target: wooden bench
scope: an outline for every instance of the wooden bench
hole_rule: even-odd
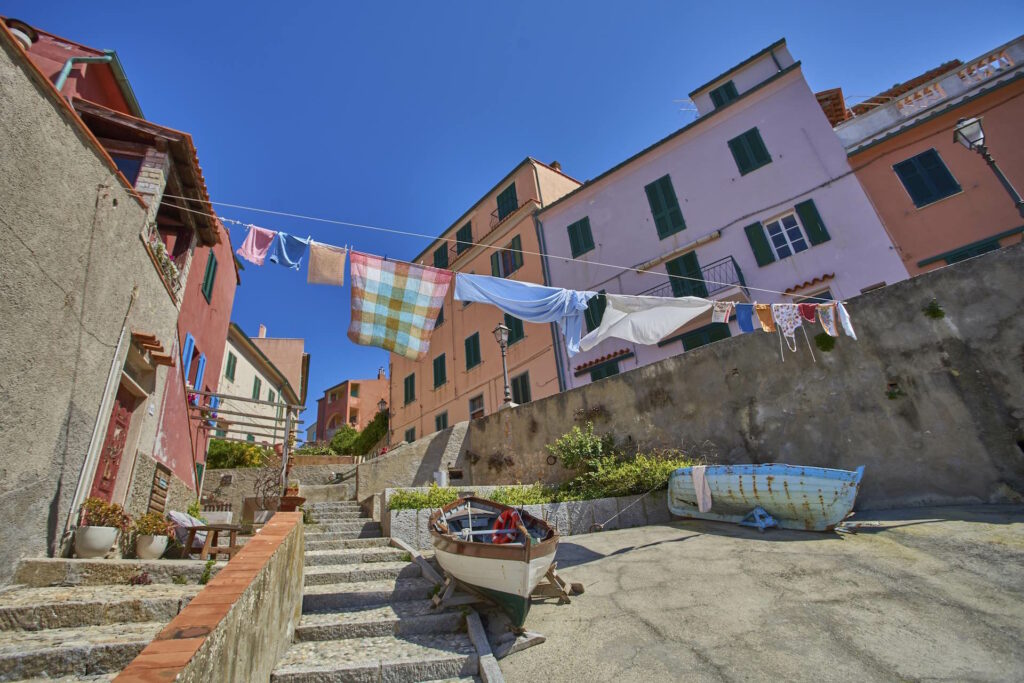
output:
[[[188,536],[186,546],[190,555],[194,550],[195,535],[200,532],[205,532],[205,541],[200,552],[200,560],[207,560],[211,555],[216,559],[218,555],[226,554],[229,560],[242,548],[237,543],[237,536],[242,526],[227,524],[210,524],[199,526],[188,526]],[[218,546],[220,532],[229,532],[229,546]]]

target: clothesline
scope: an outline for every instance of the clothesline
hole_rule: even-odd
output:
[[[399,235],[473,246],[498,251],[506,251],[505,247],[465,241],[454,238],[433,236],[425,234],[343,221],[220,202],[208,202],[210,203],[238,209],[310,221]],[[590,265],[615,269],[625,272],[633,272],[664,277],[666,274],[651,270],[548,254],[525,250],[518,250],[521,254],[561,260],[563,262],[580,262]],[[813,296],[805,296],[795,293],[743,285],[748,290],[796,298],[806,301],[828,302],[832,300]],[[253,224],[235,219],[224,218],[213,214],[174,204],[169,204],[175,208],[196,214],[215,218],[223,222],[246,227]],[[670,280],[682,280],[728,287],[736,283],[721,282],[689,276],[668,274]],[[179,199],[190,201],[201,201],[194,198],[165,194],[164,198]],[[386,257],[390,261],[412,265],[423,265],[390,257]]]

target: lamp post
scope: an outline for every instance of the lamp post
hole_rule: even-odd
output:
[[[994,160],[985,144],[985,137],[982,122],[982,117],[974,117],[967,119],[961,118],[954,129],[954,141],[962,145],[969,150],[977,151],[993,171],[1001,183],[1010,195],[1019,213],[1024,217],[1024,201]]]
[[[510,405],[512,400],[507,368],[507,348],[510,329],[502,323],[500,323],[493,331],[496,340],[501,348],[504,385],[504,405]]]

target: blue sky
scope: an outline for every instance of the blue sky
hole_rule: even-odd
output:
[[[841,86],[850,101],[863,98],[953,58],[970,59],[1015,37],[1024,23],[1024,2],[992,0],[972,12],[962,3],[928,1],[839,3],[689,2],[463,2],[272,3],[264,1],[151,3],[7,0],[0,12],[92,47],[117,50],[147,118],[193,134],[213,200],[438,235],[526,155],[561,162],[565,173],[585,181],[693,119],[679,102],[690,90],[783,36],[814,90]],[[312,357],[307,420],[315,419],[315,400],[325,388],[348,378],[373,377],[388,354],[347,341],[349,289],[305,285],[305,275],[271,265],[246,268],[235,302],[233,319],[252,335],[263,321],[270,336],[303,337]],[[220,215],[393,257],[411,258],[430,242],[222,208]],[[236,227],[231,238],[237,247],[242,236]]]

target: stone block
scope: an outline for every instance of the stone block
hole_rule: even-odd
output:
[[[647,518],[644,507],[644,502],[639,495],[615,498],[617,505],[619,516],[617,520],[620,528],[629,528],[647,525]]]
[[[392,510],[390,513],[390,537],[399,539],[411,546],[415,548],[419,548],[419,541],[417,527],[417,510]]]
[[[583,534],[589,532],[590,528],[594,523],[594,513],[591,501],[571,501],[562,504],[566,506],[569,530],[569,535]]]
[[[548,523],[553,524],[558,534],[565,536],[570,534],[570,529],[567,503],[550,503],[542,506],[542,516]]]
[[[594,523],[602,525],[604,532],[621,528],[621,519],[617,516],[618,510],[618,506],[615,498],[604,498],[591,501],[593,507]]]
[[[670,522],[672,518],[667,505],[667,491],[662,490],[649,493],[642,504],[644,507],[648,525],[663,524]]]

